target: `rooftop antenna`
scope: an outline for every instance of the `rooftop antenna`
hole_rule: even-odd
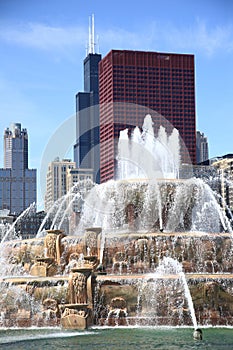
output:
[[[95,40],[94,23],[94,14],[91,15],[93,16],[89,16],[89,33],[88,48],[88,52],[90,55],[90,53],[94,54],[95,52]]]
[[[91,44],[92,40],[91,29],[91,18],[89,15],[89,36],[88,49],[88,53],[91,53]]]
[[[92,50],[91,50],[94,55],[95,52],[95,40],[94,25],[94,14],[92,14]]]

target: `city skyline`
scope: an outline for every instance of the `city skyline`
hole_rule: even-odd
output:
[[[195,3],[184,1],[160,3],[156,1],[144,1],[144,8],[141,12],[141,5],[131,1],[114,3],[109,8],[108,3],[104,0],[99,3],[92,1],[85,3],[70,0],[33,3],[27,0],[17,3],[11,1],[1,1],[0,6],[1,14],[0,35],[2,72],[0,76],[0,129],[3,135],[4,129],[12,122],[19,122],[26,126],[30,135],[29,154],[30,168],[39,168],[44,149],[58,127],[67,119],[75,114],[75,96],[78,91],[83,91],[83,61],[86,56],[85,48],[88,40],[88,17],[94,12],[96,32],[99,36],[99,51],[96,44],[96,51],[104,56],[112,49],[123,49],[195,54],[197,128],[208,137],[210,157],[218,156],[232,152],[231,132],[233,104],[232,97],[232,85],[233,69],[231,64],[233,53],[233,30],[232,5],[231,1],[196,1]],[[0,151],[0,163],[3,164],[3,151]]]

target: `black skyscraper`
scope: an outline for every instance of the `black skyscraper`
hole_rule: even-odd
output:
[[[84,60],[84,92],[78,92],[76,96],[76,143],[74,146],[74,160],[76,163],[77,168],[89,168],[94,170],[94,181],[98,183],[100,182],[100,177],[99,170],[100,166],[99,151],[99,82],[98,65],[102,55],[94,53],[94,22],[92,22],[92,32],[89,39],[89,52],[87,56]]]

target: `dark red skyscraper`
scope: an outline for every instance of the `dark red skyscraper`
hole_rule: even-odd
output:
[[[124,50],[112,50],[99,62],[99,91],[100,113],[100,169],[101,183],[115,177],[115,169],[116,147],[119,136],[119,131],[125,128],[131,129],[137,126],[141,127],[146,113],[151,113],[156,131],[161,124],[164,124],[164,119],[169,122],[165,126],[169,133],[171,126],[175,127],[179,132],[189,153],[192,163],[196,164],[196,128],[195,105],[195,80],[194,55],[153,52],[132,51]],[[182,149],[182,158],[183,162],[187,162],[187,155]]]

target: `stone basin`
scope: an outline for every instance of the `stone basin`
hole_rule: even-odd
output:
[[[63,236],[60,241],[60,263],[56,265],[55,275],[47,276],[29,276],[30,268],[35,261],[50,265],[53,261],[52,257],[43,258],[44,246],[43,238],[11,242],[5,242],[4,247],[14,256],[13,267],[27,256],[27,261],[22,265],[25,270],[25,276],[1,276],[0,285],[4,288],[20,290],[42,306],[41,313],[34,315],[26,309],[20,308],[20,311],[9,305],[4,308],[5,320],[4,326],[13,326],[12,320],[18,319],[18,325],[61,325],[65,328],[80,329],[85,329],[93,324],[100,325],[133,325],[137,324],[148,325],[158,324],[165,325],[192,325],[186,302],[180,294],[171,302],[170,309],[166,309],[162,302],[158,316],[149,316],[152,308],[148,306],[145,298],[139,296],[140,286],[146,286],[148,295],[153,295],[154,286],[161,284],[161,302],[166,299],[166,287],[169,291],[169,283],[178,283],[179,277],[176,273],[168,273],[161,275],[155,273],[158,261],[169,254],[173,259],[177,259],[183,268],[185,276],[192,298],[199,325],[233,325],[233,263],[229,257],[232,251],[232,233],[226,233],[174,232],[149,232],[145,233],[133,231],[107,235],[103,255],[102,263],[106,274],[99,274],[97,270],[100,254],[100,244],[96,248],[97,255],[86,256],[87,247],[80,237],[70,236]],[[83,274],[86,279],[86,302],[80,304],[71,302],[69,289],[72,284],[72,274]],[[82,254],[84,266],[72,267],[67,274],[65,268],[69,261],[69,257],[78,257]],[[51,299],[51,306],[57,303],[59,312],[43,308],[46,299]],[[122,310],[114,309],[113,305],[121,304],[125,306]],[[177,308],[174,304],[179,303],[182,298],[184,306]],[[12,294],[12,300],[18,297]],[[113,302],[120,299],[121,303]],[[148,291],[152,286],[152,292]]]

